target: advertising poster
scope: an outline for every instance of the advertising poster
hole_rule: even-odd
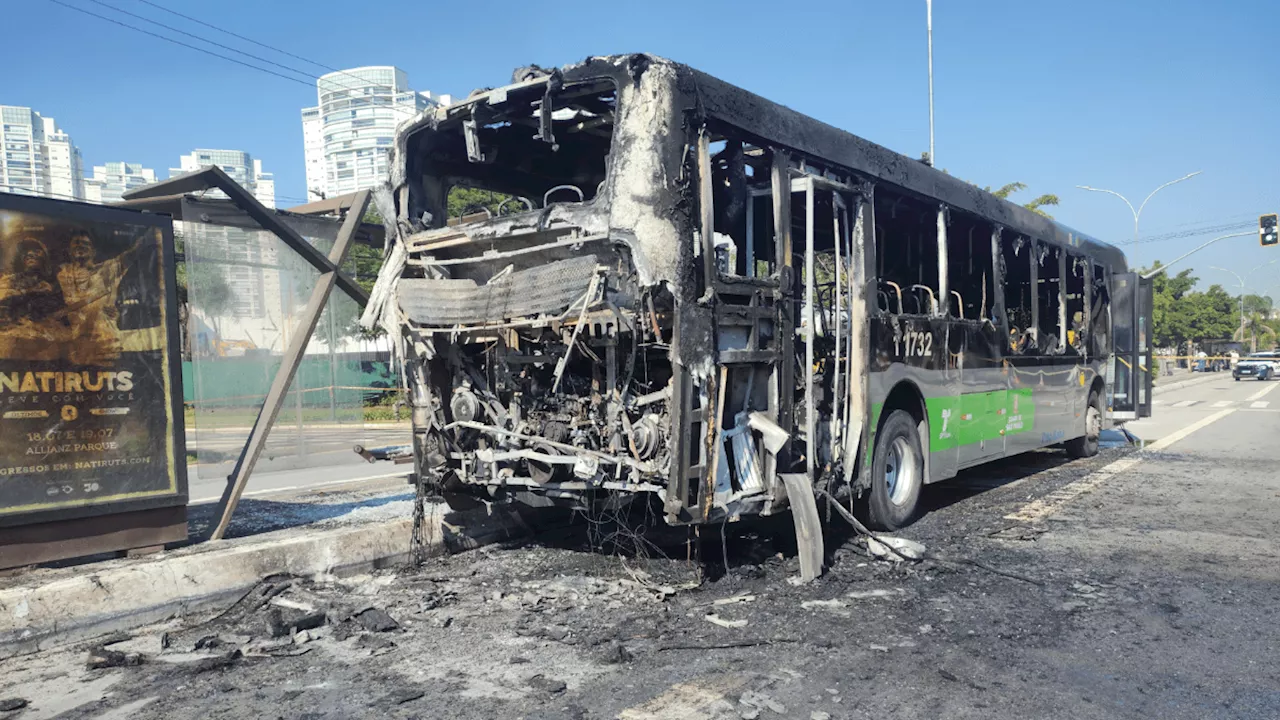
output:
[[[72,508],[74,516],[137,508],[185,503],[186,485],[181,416],[175,408],[175,391],[182,387],[170,352],[176,348],[170,327],[175,303],[171,221],[166,217],[75,203],[0,194],[0,523],[11,524],[19,518]]]

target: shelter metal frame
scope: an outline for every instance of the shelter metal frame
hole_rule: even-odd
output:
[[[198,171],[134,190],[126,194],[122,206],[174,214],[174,219],[182,219],[180,210],[187,195],[218,189],[258,227],[273,234],[321,274],[292,332],[281,363],[225,487],[217,509],[217,521],[207,539],[219,540],[224,537],[249,478],[265,446],[267,437],[278,416],[322,312],[334,288],[339,289],[363,308],[368,303],[368,294],[349,276],[340,269],[362,225],[362,220],[370,201],[370,191],[366,190],[334,200],[320,211],[336,211],[346,208],[346,214],[328,256],[305,239],[291,223],[288,216],[265,206],[217,166],[208,166]],[[176,204],[178,214],[172,213]]]

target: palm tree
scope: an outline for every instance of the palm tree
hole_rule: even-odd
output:
[[[1260,348],[1271,348],[1277,345],[1277,331],[1266,322],[1266,315],[1259,311],[1247,312],[1245,317],[1246,325],[1250,332],[1249,334],[1253,341],[1252,346],[1255,351]],[[1240,341],[1245,340],[1244,327],[1236,331],[1240,336]]]
[[[1024,207],[1051,220],[1053,216],[1041,208],[1048,206],[1055,206],[1059,204],[1059,197],[1054,194],[1044,194],[1022,205]],[[1002,199],[1008,199],[1011,194],[1027,189],[1026,184],[1019,182],[1013,182],[993,190],[989,185],[983,189]]]

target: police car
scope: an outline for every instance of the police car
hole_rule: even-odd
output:
[[[1275,379],[1280,372],[1280,353],[1274,352],[1263,352],[1253,354],[1241,359],[1233,370],[1233,376],[1236,381],[1249,377],[1257,378],[1259,380]]]

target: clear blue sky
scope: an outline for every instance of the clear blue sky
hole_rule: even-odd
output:
[[[1057,219],[1114,243],[1132,237],[1132,215],[1118,198],[1074,189],[1080,183],[1117,190],[1137,203],[1159,184],[1199,169],[1203,175],[1161,192],[1143,212],[1143,236],[1251,222],[1263,211],[1280,211],[1280,4],[1272,0],[1079,0],[1053,3],[1018,0],[936,0],[934,13],[938,165],[979,185],[1027,182],[1027,199],[1045,191],[1060,195]],[[335,1],[223,0],[218,3],[154,0],[160,4],[334,67],[392,63],[407,71],[414,89],[464,96],[475,87],[503,84],[518,64],[560,65],[591,55],[643,51],[679,60],[915,158],[928,147],[924,0],[848,0],[821,3],[733,2],[556,3],[437,2],[355,4]],[[4,1],[8,68],[0,80],[0,104],[27,105],[56,118],[82,148],[87,166],[112,160],[140,162],[164,175],[194,147],[246,149],[276,173],[282,206],[305,195],[300,108],[315,103],[315,90],[187,50],[42,0]],[[1280,248],[1262,250],[1254,237],[1225,242],[1188,261],[1203,281],[1236,284],[1232,276],[1207,269],[1213,263],[1244,273],[1280,257]],[[259,54],[266,52],[131,0],[102,1]],[[1139,261],[1166,260],[1213,236],[1208,234],[1140,245]],[[1250,274],[1249,285],[1280,298],[1280,262]],[[62,0],[104,15],[116,13],[89,0]],[[300,62],[271,54],[286,65]]]

